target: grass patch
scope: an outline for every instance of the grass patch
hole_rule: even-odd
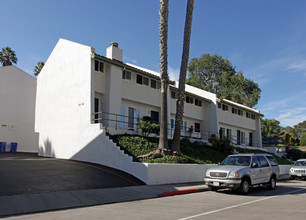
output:
[[[159,139],[154,137],[146,137],[134,135],[114,135],[109,137],[127,154],[133,157],[133,161],[137,162],[152,163],[175,163],[182,164],[180,163],[199,164],[212,164],[220,162],[227,157],[228,153],[222,151],[221,147],[212,147],[208,145],[201,142],[195,142],[191,143],[188,139],[181,140],[181,149],[182,155],[178,156],[166,155],[160,158],[150,159],[149,158],[141,159],[137,158],[138,156],[146,154],[156,150],[158,146]],[[266,153],[265,151],[236,148],[239,153]],[[290,161],[275,156],[275,157],[279,164],[291,164]],[[171,140],[169,140],[169,146],[171,146]]]

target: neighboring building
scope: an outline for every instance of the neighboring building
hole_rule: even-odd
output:
[[[103,153],[101,149],[106,146],[111,146],[105,133],[135,133],[138,120],[148,115],[153,121],[160,122],[160,104],[161,98],[159,73],[130,64],[122,62],[123,52],[116,43],[112,43],[107,49],[106,56],[96,54],[94,48],[69,41],[60,39],[47,61],[42,71],[38,77],[38,82],[36,108],[36,131],[40,133],[39,144],[40,155],[64,158],[71,158],[89,161],[96,161],[103,157],[107,157],[107,153]],[[218,100],[215,94],[190,86],[186,84],[186,101],[181,135],[205,141],[213,134],[231,136],[236,144],[257,147],[262,147],[260,133],[260,112],[251,108],[226,100]],[[168,93],[168,110],[169,137],[173,136],[178,82],[170,81]],[[227,106],[227,110],[222,110],[217,107],[219,104]],[[242,112],[242,116],[237,114]]]
[[[237,103],[224,99],[222,100],[218,99],[218,119],[219,137],[227,137],[231,139],[234,144],[238,145],[254,147],[262,147],[261,128],[261,120],[260,117],[264,116],[259,111]]]
[[[10,66],[0,67],[0,138],[0,142],[6,142],[7,144],[6,151],[9,151],[11,142],[17,142],[18,146],[17,151],[28,152],[38,152],[38,134],[34,132],[35,110],[36,86],[36,79],[17,67],[12,65]]]

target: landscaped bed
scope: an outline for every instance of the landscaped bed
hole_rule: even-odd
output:
[[[118,145],[128,154],[133,157],[134,161],[146,163],[178,163],[201,164],[215,164],[222,161],[227,155],[232,153],[234,149],[240,153],[266,153],[265,151],[244,149],[240,148],[236,148],[232,146],[225,140],[213,140],[212,146],[209,145],[202,142],[191,142],[187,139],[181,140],[181,149],[182,155],[180,156],[165,155],[159,158],[152,159],[150,158],[139,158],[139,156],[147,154],[156,150],[158,146],[159,139],[155,137],[147,137],[132,135],[115,135],[110,137],[114,142]],[[279,164],[291,164],[290,161],[275,156]],[[169,146],[171,146],[171,140],[169,140]]]

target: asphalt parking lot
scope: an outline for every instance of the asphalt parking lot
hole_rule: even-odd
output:
[[[24,194],[35,194],[73,190],[96,189],[122,187],[143,185],[144,183],[133,176],[124,172],[104,166],[95,164],[51,158],[38,157],[37,154],[25,153],[0,153],[0,174],[1,178],[0,185],[0,196],[8,196]]]

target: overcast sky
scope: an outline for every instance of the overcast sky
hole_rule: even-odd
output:
[[[242,71],[246,77],[259,84],[262,91],[261,98],[255,108],[261,111],[266,118],[279,120],[282,126],[292,126],[306,119],[306,1],[302,0],[208,0],[195,0],[194,14],[191,39],[190,58],[198,57],[205,53],[216,54],[229,59],[238,71]],[[38,61],[46,61],[60,37],[83,44],[94,47],[98,54],[105,55],[105,50],[112,41],[116,41],[123,50],[124,61],[159,72],[159,0],[69,0],[0,0],[1,10],[0,48],[9,46],[16,52],[18,59],[17,66],[30,74]],[[185,13],[187,0],[170,0],[169,17],[169,40],[168,44],[169,60],[169,74],[172,79],[178,79],[181,58]]]

